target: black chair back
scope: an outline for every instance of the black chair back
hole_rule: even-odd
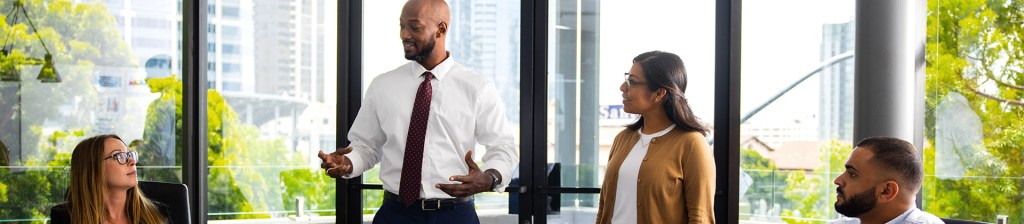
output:
[[[169,223],[174,224],[191,224],[190,215],[190,209],[188,195],[188,190],[185,184],[145,181],[139,181],[139,188],[142,189],[142,193],[152,201],[159,203],[158,207],[167,214]]]
[[[972,221],[968,220],[949,219],[947,218],[940,218],[944,223],[949,224],[989,224],[985,222]]]

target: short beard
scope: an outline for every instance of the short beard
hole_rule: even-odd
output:
[[[876,189],[873,186],[872,188],[860,193],[852,195],[848,195],[842,192],[841,188],[837,188],[838,192],[842,193],[845,199],[845,203],[841,204],[837,201],[834,205],[835,211],[847,217],[858,217],[871,210],[876,206],[877,198],[874,194]]]
[[[431,56],[433,51],[436,46],[436,39],[431,38],[429,43],[426,45],[424,49],[418,52],[417,52],[412,56],[406,56],[406,59],[418,62],[422,62],[426,60],[429,56]]]

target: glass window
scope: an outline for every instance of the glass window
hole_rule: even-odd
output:
[[[228,63],[224,62],[226,63],[222,63],[222,70],[220,71],[227,73],[237,73],[241,72],[243,66],[237,63]]]
[[[835,201],[835,186],[832,181],[844,168],[845,161],[852,149],[853,85],[853,57],[849,57],[854,49],[854,1],[844,0],[804,1],[800,0],[780,1],[744,1],[742,7],[741,97],[740,166],[739,219],[743,222],[819,223],[838,218],[832,205]],[[821,72],[813,73],[824,61],[838,60],[838,62],[820,67]]]
[[[156,49],[166,48],[170,46],[172,42],[171,42],[165,38],[149,37],[137,37],[133,39],[132,47],[137,48],[143,48],[141,49],[150,48],[158,48]]]
[[[451,10],[452,20],[447,37],[447,47],[455,61],[475,71],[485,78],[494,82],[515,133],[519,135],[520,46],[519,1],[499,1],[504,10],[482,9],[477,6],[485,3],[476,1],[447,1]],[[365,50],[363,54],[363,93],[375,77],[410,62],[404,58],[397,20],[405,1],[365,1],[364,6],[363,46]],[[508,214],[509,194],[488,192],[475,195],[477,211],[482,223],[506,223],[518,217]],[[364,220],[371,220],[376,211],[381,206],[383,190],[365,190],[363,196]],[[363,174],[363,182],[380,184],[378,166]],[[476,162],[482,162],[481,157],[486,151],[483,146],[478,146],[474,152]],[[491,18],[487,23],[479,22],[478,18]]]
[[[241,89],[241,84],[236,82],[224,82],[222,87],[224,91],[240,91]]]
[[[133,24],[135,28],[145,28],[161,30],[165,30],[170,29],[171,23],[168,21],[160,19],[139,18],[135,18]]]
[[[950,0],[946,1],[930,1],[928,6],[925,90],[926,107],[924,160],[926,177],[924,182],[922,203],[925,210],[941,217],[996,223],[998,216],[1009,216],[1010,223],[1020,223],[1024,218],[1024,149],[1024,94],[1024,57],[1024,44],[1020,40],[1020,23],[1024,10],[1024,2],[985,0],[978,1]]]
[[[685,65],[688,81],[685,93],[695,116],[709,129],[713,122],[714,98],[714,36],[715,6],[713,1],[672,1],[650,0],[621,2],[617,1],[565,0],[552,2],[549,32],[548,113],[548,163],[560,163],[560,187],[575,188],[600,188],[603,182],[612,144],[616,135],[638,119],[638,115],[624,112],[622,92],[623,74],[631,71],[632,59],[642,53],[657,50],[673,53],[681,57]],[[547,216],[548,221],[554,223],[594,223],[599,202],[599,194],[561,194],[560,199],[560,214]],[[652,21],[676,21],[667,29],[665,24]]]
[[[230,6],[223,6],[222,9],[221,14],[222,12],[222,17],[231,18],[238,18],[240,13],[240,9],[238,7]]]
[[[174,9],[174,1],[153,1],[133,6],[120,1],[59,2],[73,8],[57,7],[59,1],[22,1],[27,12],[6,18],[0,25],[0,32],[13,50],[8,56],[0,57],[0,63],[14,65],[14,69],[4,71],[0,84],[0,223],[45,223],[51,207],[63,201],[70,181],[69,166],[74,147],[86,138],[102,134],[117,134],[133,149],[139,152],[137,167],[139,180],[148,181],[181,182],[181,128],[175,125],[181,118],[181,97],[182,88],[179,51],[174,44],[182,34],[166,22],[175,18],[174,11],[167,12],[167,8]],[[55,76],[40,76],[40,62],[52,54]],[[5,14],[10,15],[12,1],[0,1]],[[28,18],[34,22],[41,38],[26,23]],[[119,23],[143,26],[147,29],[131,29]]]
[[[233,55],[241,54],[241,48],[239,45],[235,44],[223,44],[222,47],[223,53],[226,54],[235,54]]]
[[[236,26],[224,25],[222,27],[223,33],[222,31],[223,38],[231,40],[236,40],[240,39],[240,32],[241,34],[240,28]]]
[[[319,63],[304,68],[309,74],[277,72],[296,68],[295,64],[278,63],[280,58],[301,57],[297,54],[281,54],[297,47],[276,44],[282,39],[307,42],[317,40],[326,48],[314,49],[323,53],[307,60],[337,61],[337,1],[317,1],[303,7],[313,7],[328,17],[303,23],[288,21],[292,27],[316,26],[324,29],[284,29],[271,25],[281,21],[264,19],[252,15],[260,15],[271,18],[298,13],[292,10],[282,10],[278,5],[296,4],[290,1],[269,1],[241,0],[237,1],[209,1],[222,9],[223,17],[207,20],[222,32],[218,40],[210,39],[209,43],[221,43],[221,49],[208,59],[220,65],[219,71],[206,73],[209,80],[219,80],[221,89],[215,89],[219,94],[209,94],[210,110],[215,112],[209,115],[209,143],[208,216],[210,220],[259,219],[269,223],[293,222],[289,217],[309,217],[312,222],[334,222],[336,194],[334,180],[324,175],[317,154],[319,150],[332,151],[336,148],[337,90],[337,68],[335,63]],[[299,75],[322,75],[322,86],[295,85]],[[241,54],[239,46],[251,46],[257,54]],[[299,40],[299,36],[320,37]],[[296,214],[300,206],[305,213]],[[322,94],[324,98],[312,98]]]

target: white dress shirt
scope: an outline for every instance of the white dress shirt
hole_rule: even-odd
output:
[[[915,207],[909,209],[903,213],[892,220],[885,223],[888,224],[943,224],[944,222],[939,218],[929,213],[923,211]],[[859,224],[861,223],[859,219],[854,217],[843,217],[830,223],[837,224]]]
[[[651,134],[643,134],[638,128],[637,132],[640,134],[640,138],[624,160],[618,171],[617,187],[613,212],[611,223],[619,224],[626,223],[637,223],[637,184],[640,167],[649,148],[650,142],[653,138],[659,137],[664,135],[671,131],[675,126],[674,124],[667,128],[658,132]]]
[[[513,133],[505,114],[505,109],[493,83],[455,61],[450,56],[430,71],[436,78],[430,82],[432,94],[423,150],[420,198],[453,198],[436,187],[435,184],[446,184],[459,183],[447,180],[452,176],[468,174],[468,167],[464,159],[468,151],[477,144],[485,146],[487,150],[483,153],[481,171],[494,169],[501,174],[502,180],[494,190],[501,192],[510,181],[512,171],[518,164],[518,155],[516,151]],[[375,78],[367,90],[359,112],[349,132],[348,138],[353,151],[346,155],[352,162],[352,173],[342,178],[351,178],[361,174],[379,162],[381,166],[380,175],[384,190],[397,194],[399,190],[408,130],[417,91],[427,69],[415,62],[410,62]],[[479,156],[482,150],[474,150],[474,155]]]

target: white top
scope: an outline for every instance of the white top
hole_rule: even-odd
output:
[[[468,167],[464,159],[466,154],[477,144],[485,146],[487,151],[474,150],[475,158],[482,154],[482,172],[493,168],[501,174],[502,182],[493,190],[501,192],[510,181],[512,171],[519,164],[513,133],[505,114],[505,109],[493,83],[458,63],[450,56],[431,71],[436,78],[431,82],[432,94],[423,150],[420,198],[453,198],[435,187],[435,184],[459,183],[447,179],[452,176],[468,174]],[[368,88],[359,112],[348,135],[353,151],[346,155],[353,163],[353,173],[342,177],[351,178],[361,174],[379,162],[381,166],[380,175],[384,190],[394,193],[399,192],[406,140],[416,93],[427,70],[418,63],[410,62],[375,78]]]
[[[939,218],[929,213],[922,211],[915,207],[912,207],[899,216],[885,223],[887,224],[944,224],[944,222]],[[861,224],[860,220],[858,218],[844,217],[831,222],[834,224]]]
[[[642,162],[648,150],[650,141],[654,138],[665,135],[675,127],[674,124],[663,130],[649,135],[641,133],[639,129],[636,131],[640,134],[640,138],[636,143],[622,163],[618,171],[617,188],[613,213],[611,223],[619,224],[626,223],[637,223],[637,182],[640,180],[638,176]]]

